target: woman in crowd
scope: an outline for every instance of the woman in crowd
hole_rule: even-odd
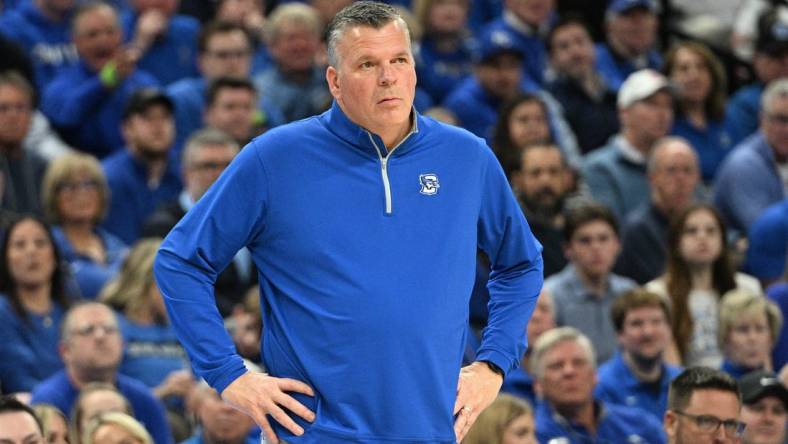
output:
[[[424,32],[416,49],[418,85],[430,95],[433,103],[439,103],[465,78],[471,74],[471,54],[473,45],[467,23],[470,4],[470,0],[415,0],[412,7],[416,19]]]
[[[493,135],[493,148],[508,177],[513,169],[517,169],[521,151],[532,144],[549,142],[552,140],[548,110],[545,103],[537,96],[529,94],[523,94],[502,105]]]
[[[507,394],[500,394],[489,407],[482,412],[462,442],[464,444],[537,444],[536,440],[533,413],[529,404],[523,400]]]
[[[190,375],[186,354],[169,323],[162,296],[155,282],[153,274],[153,264],[156,253],[161,243],[161,239],[147,238],[136,243],[123,264],[118,276],[103,289],[100,299],[119,312],[119,325],[126,347],[120,370],[123,374],[136,378],[155,390],[153,391],[161,400],[171,396],[184,397],[194,379]]]
[[[89,423],[85,436],[84,444],[115,444],[119,443],[128,444],[153,444],[153,439],[142,424],[132,417],[124,413],[116,412],[110,412],[98,416]]]
[[[721,296],[732,289],[739,288],[761,294],[760,284],[755,278],[735,271],[731,265],[730,251],[726,242],[726,231],[720,215],[711,205],[697,204],[687,208],[674,219],[668,233],[668,256],[665,275],[645,285],[647,289],[668,298],[672,307],[672,319],[673,347],[666,357],[669,362],[686,366],[703,365],[719,369],[723,358],[718,340],[719,324],[719,307]]]
[[[49,165],[43,182],[42,195],[44,210],[50,222],[54,224],[52,234],[63,258],[70,266],[82,296],[91,299],[95,299],[102,287],[116,274],[127,251],[126,245],[118,238],[97,226],[103,217],[108,204],[109,192],[106,179],[99,163],[93,156],[78,153],[69,153],[58,158]]]
[[[68,422],[63,412],[53,405],[47,404],[37,404],[32,406],[33,409],[41,423],[43,430],[44,439],[47,444],[69,444],[69,437]]]
[[[707,184],[711,183],[718,167],[733,146],[734,141],[725,120],[726,88],[727,88],[724,68],[720,62],[706,46],[696,42],[686,41],[677,44],[668,52],[665,59],[664,72],[677,87],[676,111],[672,133],[686,138],[698,153],[703,180]]]
[[[774,371],[771,359],[771,352],[781,328],[783,320],[779,308],[771,301],[761,294],[753,293],[743,290],[732,290],[724,295],[720,309],[720,324],[719,337],[725,358],[721,369],[737,379],[752,371],[759,370]]]
[[[49,230],[43,221],[32,216],[21,216],[12,222],[5,231],[0,258],[0,345],[0,378],[3,393],[28,392],[40,381],[61,369],[63,365],[58,353],[60,326],[69,302],[64,286],[65,276],[58,253]]]
[[[90,383],[81,389],[79,395],[74,404],[71,415],[71,443],[78,444],[85,442],[85,436],[82,434],[87,430],[89,422],[102,414],[112,412],[121,412],[129,415],[133,415],[131,404],[113,385],[104,383]]]

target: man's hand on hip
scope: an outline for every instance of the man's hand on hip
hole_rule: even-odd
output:
[[[477,361],[461,369],[458,383],[456,400],[453,411],[456,416],[454,428],[457,442],[461,442],[482,411],[494,401],[502,385],[503,377],[490,368],[487,363]]]
[[[314,396],[313,389],[301,381],[285,378],[276,378],[263,373],[247,372],[227,386],[221,395],[224,400],[252,417],[264,432],[267,442],[278,443],[278,439],[265,415],[270,415],[281,425],[296,435],[302,435],[305,431],[288,416],[284,409],[288,410],[310,422],[314,421],[316,415],[286,392],[297,392],[310,396]]]

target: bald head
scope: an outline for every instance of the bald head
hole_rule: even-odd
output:
[[[648,165],[648,172],[652,198],[653,203],[666,214],[670,215],[686,207],[693,201],[694,193],[700,178],[698,156],[688,141],[679,137],[665,137],[655,143]]]

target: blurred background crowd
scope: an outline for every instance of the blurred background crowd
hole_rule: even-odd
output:
[[[529,349],[521,368],[506,377],[501,398],[464,442],[510,442],[492,432],[518,424],[544,443],[556,436],[555,412],[571,418],[572,406],[609,406],[610,414],[597,421],[618,421],[621,430],[661,430],[669,384],[684,367],[711,367],[738,379],[754,374],[774,379],[779,387],[741,383],[745,420],[744,443],[785,443],[788,332],[783,322],[788,305],[788,4],[781,0],[392,0],[409,24],[418,80],[414,109],[485,139],[500,161],[536,237],[544,245],[545,286],[528,330]],[[330,107],[323,28],[335,13],[353,0],[2,0],[0,10],[0,391],[35,406],[50,442],[92,443],[100,415],[114,427],[124,428],[141,442],[237,443],[257,441],[258,428],[192,374],[186,354],[171,329],[151,268],[159,243],[252,138],[279,125],[318,114]],[[216,305],[249,368],[265,371],[260,349],[261,320],[256,267],[244,248],[216,281]],[[488,263],[480,252],[475,287],[470,299],[466,361],[471,362],[486,322]],[[628,417],[619,406],[643,413]]]

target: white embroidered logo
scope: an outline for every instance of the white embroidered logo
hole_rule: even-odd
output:
[[[432,173],[426,174],[420,174],[419,179],[421,186],[420,193],[426,195],[436,195],[440,186],[439,181],[437,175]]]

